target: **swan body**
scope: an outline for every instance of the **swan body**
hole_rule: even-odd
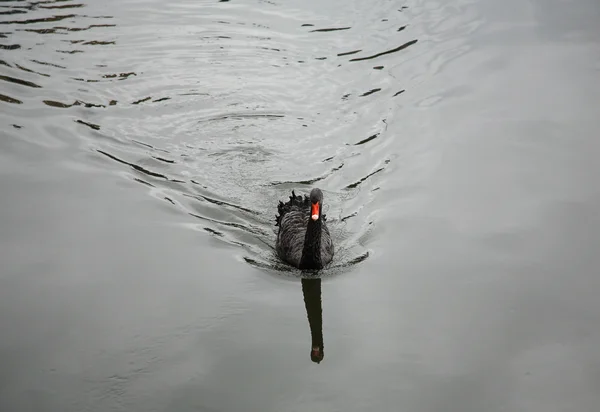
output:
[[[282,260],[297,268],[305,270],[320,270],[332,260],[334,253],[334,246],[322,212],[323,195],[320,189],[314,187],[309,196],[296,196],[293,190],[289,201],[285,203],[280,201],[278,208],[279,215],[275,218],[279,227],[276,245],[276,252]]]

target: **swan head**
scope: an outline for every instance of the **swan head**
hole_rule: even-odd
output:
[[[311,360],[316,363],[318,364],[323,360],[324,356],[323,350],[321,347],[317,346],[313,346],[311,352]]]
[[[311,220],[315,221],[319,220],[321,216],[322,203],[323,199],[323,195],[322,191],[318,188],[313,188],[310,193],[311,209]]]

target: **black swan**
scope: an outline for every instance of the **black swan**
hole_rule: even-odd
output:
[[[320,270],[332,260],[334,252],[333,243],[325,221],[325,216],[322,212],[323,206],[323,194],[319,188],[313,188],[308,196],[296,196],[293,190],[289,201],[285,203],[280,201],[278,208],[279,215],[275,218],[279,227],[276,245],[277,254],[282,260],[302,270]]]

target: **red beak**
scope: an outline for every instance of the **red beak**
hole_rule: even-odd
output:
[[[313,221],[314,221],[318,220],[320,215],[319,212],[319,203],[317,202],[318,203],[313,203],[311,209],[311,217]]]

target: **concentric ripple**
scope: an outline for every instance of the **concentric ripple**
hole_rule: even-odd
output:
[[[24,105],[47,116],[60,116],[78,124],[82,133],[90,133],[84,144],[107,168],[142,185],[151,195],[181,213],[184,224],[241,248],[240,258],[253,265],[280,272],[286,268],[274,256],[276,204],[293,190],[304,194],[316,185],[324,191],[328,221],[338,249],[332,267],[343,268],[368,258],[370,231],[376,223],[369,206],[395,157],[392,147],[395,137],[387,128],[395,118],[399,95],[411,86],[386,68],[403,62],[419,44],[412,34],[406,7],[377,7],[377,13],[387,12],[386,18],[373,17],[371,7],[360,2],[344,3],[354,13],[343,13],[353,20],[337,21],[332,10],[313,8],[301,2],[286,5],[249,0],[238,2],[174,2],[167,7],[161,2],[121,2],[138,16],[125,24],[109,14],[110,3],[62,1],[14,2],[2,5],[5,56],[0,82],[11,85],[0,96],[3,106]],[[40,60],[22,50],[53,47],[55,53]]]

